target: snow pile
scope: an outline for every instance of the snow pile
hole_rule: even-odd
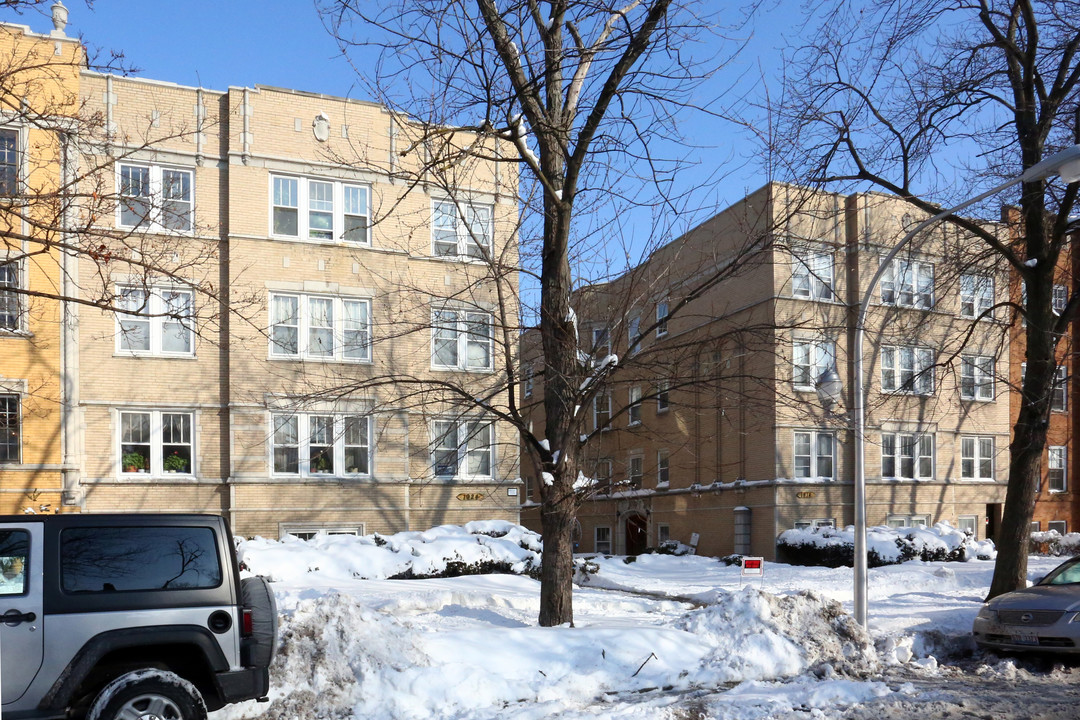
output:
[[[722,594],[716,605],[686,612],[660,624],[635,624],[631,633],[624,622],[594,622],[576,627],[542,628],[514,621],[469,628],[445,621],[436,633],[413,621],[406,606],[372,608],[366,598],[338,593],[298,600],[283,620],[281,649],[271,669],[271,705],[248,704],[224,711],[229,718],[256,717],[266,720],[285,720],[298,717],[421,720],[432,718],[552,717],[568,707],[581,708],[663,689],[682,692],[713,688],[719,683],[778,680],[811,672],[818,677],[865,677],[877,662],[867,636],[835,603],[809,593],[778,597],[750,588]],[[460,607],[461,597],[447,594],[443,606],[428,605],[424,612],[447,618],[464,618],[484,611]]]
[[[837,674],[862,678],[877,669],[878,659],[869,635],[836,601],[826,599],[808,590],[795,595],[777,596],[746,586],[737,593],[721,593],[713,604],[688,614],[680,626],[711,647],[705,668],[710,683],[738,682],[795,676],[810,671],[820,676],[831,677]]]
[[[1071,556],[1080,554],[1080,533],[1069,533],[1062,535],[1055,530],[1030,533],[1031,554],[1038,554],[1056,556]]]
[[[248,569],[273,581],[301,582],[307,573],[317,573],[325,579],[366,579],[443,577],[500,572],[531,575],[539,571],[542,546],[539,535],[512,523],[499,521],[482,521],[460,526],[441,526],[422,532],[404,532],[386,536],[376,534],[365,536],[320,534],[308,541],[289,536],[281,541],[258,538],[240,542],[238,548],[240,559]]]
[[[932,528],[891,528],[882,526],[867,528],[868,565],[872,567],[903,563],[911,560],[934,561],[962,561],[993,558],[997,554],[991,541],[979,541],[946,523],[938,523]],[[787,530],[778,537],[778,554],[791,564],[833,567],[853,564],[854,548],[854,528],[850,526],[844,529],[824,527]]]

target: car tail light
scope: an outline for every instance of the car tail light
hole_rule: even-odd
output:
[[[242,616],[242,634],[245,636],[250,636],[253,632],[253,617],[251,609],[244,609]]]

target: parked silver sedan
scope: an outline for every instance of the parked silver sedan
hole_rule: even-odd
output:
[[[980,647],[1008,651],[1075,652],[1080,648],[1080,555],[1057,567],[1032,587],[1004,594],[992,599],[983,606],[973,624],[974,638]]]

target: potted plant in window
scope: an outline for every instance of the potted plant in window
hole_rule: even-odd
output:
[[[312,473],[325,474],[330,473],[331,469],[330,459],[324,455],[321,454],[311,459],[310,466]]]
[[[184,473],[188,472],[188,461],[184,458],[174,451],[173,453],[166,456],[163,461],[163,466],[166,473]]]
[[[145,460],[143,456],[136,452],[129,452],[122,456],[121,464],[125,472],[130,473],[145,471]]]

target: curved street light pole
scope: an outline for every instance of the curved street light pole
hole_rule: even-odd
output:
[[[1059,174],[1068,184],[1080,180],[1080,145],[1074,145],[1031,167],[1021,175],[921,222],[904,236],[882,260],[865,290],[856,319],[854,346],[855,355],[854,372],[855,461],[854,506],[855,535],[854,542],[854,613],[856,621],[865,628],[867,624],[867,601],[868,583],[865,464],[865,392],[863,354],[865,319],[874,290],[885,270],[911,239],[928,226],[1019,183],[1045,179]]]

